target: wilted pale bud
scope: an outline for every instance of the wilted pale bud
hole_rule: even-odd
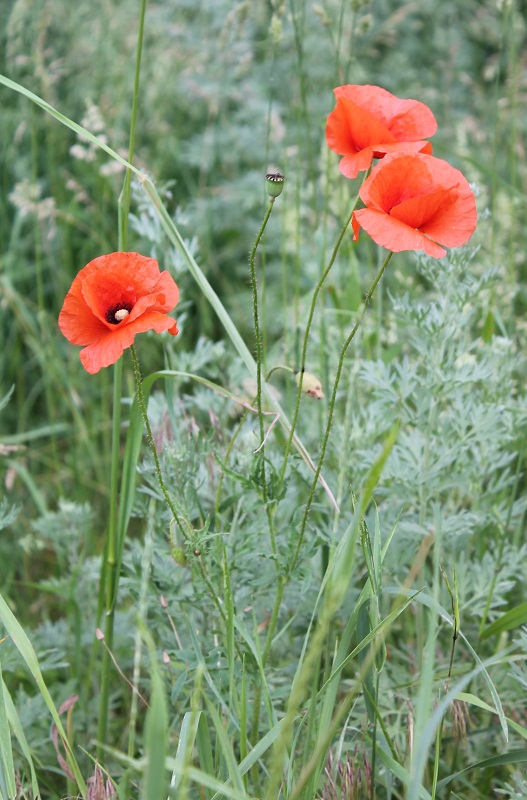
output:
[[[277,171],[272,173],[268,173],[266,176],[266,190],[268,194],[271,198],[277,198],[282,192],[284,184],[284,176],[279,172]]]
[[[302,379],[300,372],[297,372],[295,377],[297,386],[301,383],[303,392],[318,400],[323,398],[324,394],[321,383],[314,375],[308,372],[304,371]]]

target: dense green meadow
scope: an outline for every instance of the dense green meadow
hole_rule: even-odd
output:
[[[527,797],[527,542],[525,531],[527,292],[527,6],[524,0],[319,0],[157,0],[0,0],[0,800],[58,798],[176,800],[423,800]],[[349,222],[364,176],[345,178],[325,138],[326,119],[335,107],[334,88],[348,84],[377,86],[428,105],[437,120],[432,153],[464,174],[476,198],[478,225],[468,242],[437,259],[412,248],[391,254],[362,230],[356,242]],[[72,280],[89,261],[117,250],[155,258],[179,286],[178,335],[143,331],[115,364],[89,375],[57,321]],[[269,200],[266,172],[285,175],[282,194]]]

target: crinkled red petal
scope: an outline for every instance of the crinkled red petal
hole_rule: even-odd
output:
[[[356,211],[354,215],[355,223],[364,229],[376,243],[393,252],[399,252],[409,250],[423,250],[429,255],[435,257],[443,257],[447,252],[440,247],[421,232],[379,210],[366,208]]]
[[[333,90],[337,100],[341,98],[350,100],[374,116],[389,130],[393,137],[400,141],[410,141],[427,138],[434,135],[437,129],[437,123],[433,114],[429,107],[419,101],[411,99],[401,99],[381,87],[372,85],[344,85]]]

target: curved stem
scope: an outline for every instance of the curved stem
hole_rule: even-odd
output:
[[[250,269],[252,293],[253,305],[253,315],[256,347],[257,383],[257,388],[256,405],[258,412],[261,442],[264,438],[264,427],[261,402],[262,390],[262,347],[261,334],[259,322],[259,315],[257,285],[255,267],[255,260],[256,252],[273,208],[275,198],[272,197],[250,253]]]
[[[265,438],[262,404],[262,348],[261,333],[259,320],[258,296],[255,265],[255,258],[257,250],[273,208],[275,198],[271,196],[267,210],[257,235],[250,254],[250,270],[253,304],[253,316],[256,346],[256,375],[257,383],[256,406],[258,413],[260,437],[262,498],[267,517],[272,552],[275,556],[277,552],[274,530],[273,516],[268,506],[264,452]]]
[[[364,299],[362,310],[342,348],[337,367],[333,389],[328,412],[328,419],[316,470],[311,486],[310,492],[304,512],[296,548],[288,571],[290,575],[296,564],[303,542],[308,516],[314,497],[318,480],[324,460],[332,424],[337,392],[347,350],[363,320],[367,309],[376,287],[380,280],[393,254],[390,250]]]
[[[319,293],[335,261],[345,234],[349,227],[353,213],[360,199],[358,193],[354,204],[341,230],[330,259],[327,265],[318,281],[313,294],[304,336],[299,371],[301,377],[305,370],[307,348],[311,326]],[[300,378],[296,399],[295,407],[290,430],[284,453],[283,461],[279,477],[278,488],[278,493],[282,486],[298,418],[302,391],[302,381]],[[317,479],[320,474],[320,470],[317,471]]]
[[[137,397],[146,432],[149,446],[152,456],[157,479],[162,492],[168,507],[180,530],[184,539],[188,539],[188,533],[182,522],[177,510],[167,489],[160,466],[159,459],[155,445],[145,403],[142,387],[142,381],[137,353],[132,343],[130,350],[132,356],[137,392]]]

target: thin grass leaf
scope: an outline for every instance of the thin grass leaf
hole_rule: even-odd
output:
[[[203,655],[199,641],[192,627],[189,622],[188,628],[193,647],[199,662],[199,667],[201,673],[217,700],[220,706],[226,710],[229,716],[230,721],[239,731],[239,725],[238,721],[230,709],[227,699],[221,693],[209,672],[206,665],[205,659]]]
[[[489,704],[474,695],[470,693],[461,692],[458,695],[457,699],[480,708],[494,715],[498,715],[497,710]],[[521,725],[517,722],[508,717],[506,717],[509,726],[525,739],[527,740],[527,728]]]
[[[236,617],[234,623],[236,628],[248,646],[254,657],[259,670],[260,678],[262,682],[262,690],[268,716],[269,727],[276,726],[278,720],[276,711],[272,702],[271,695],[268,685],[266,673],[262,661],[261,653],[258,646],[258,636],[252,637],[244,623]]]
[[[229,739],[225,725],[216,710],[213,704],[205,694],[204,697],[209,715],[212,721],[216,735],[216,745],[221,751],[225,760],[230,780],[235,789],[240,796],[246,797],[245,785]]]
[[[26,487],[38,511],[40,516],[45,516],[48,512],[48,510],[45,498],[28,469],[20,462],[9,458],[6,463],[12,469],[17,473]]]
[[[248,795],[244,792],[240,792],[215,778],[194,767],[181,768],[181,765],[177,764],[174,759],[167,759],[166,764],[168,768],[173,770],[175,774],[179,776],[180,780],[184,777],[189,779],[200,786],[206,787],[216,792],[216,796],[229,798],[231,800],[257,800],[259,799]],[[169,800],[179,796],[171,791]]]
[[[23,96],[41,108],[66,127],[72,130],[80,136],[86,139],[103,151],[113,159],[140,177],[143,173],[135,167],[106,144],[95,136],[88,130],[67,117],[58,111],[52,106],[40,97],[16,82],[0,74],[0,83]]]
[[[480,634],[480,638],[483,640],[506,631],[519,627],[527,623],[527,602],[525,602],[511,609],[493,622]]]
[[[80,792],[85,794],[86,786],[74,756],[61,720],[43,678],[35,651],[29,639],[9,608],[2,595],[0,595],[0,619],[29,669],[50,712],[67,755],[67,760]]]
[[[199,711],[191,711],[185,713],[182,721],[176,753],[175,759],[166,758],[166,764],[168,768],[172,770],[172,778],[170,784],[170,795],[174,797],[181,783],[181,780],[187,769],[187,760],[192,753],[195,743],[200,718],[203,712]]]
[[[29,431],[24,431],[16,434],[4,436],[2,438],[2,444],[11,445],[22,444],[42,438],[47,438],[59,434],[66,434],[71,430],[71,426],[65,423],[54,423],[36,428]]]
[[[3,694],[5,706],[10,726],[19,744],[21,750],[29,766],[31,778],[31,788],[34,798],[38,797],[40,793],[35,769],[31,752],[16,709],[8,689],[3,682]]]
[[[498,715],[503,733],[506,741],[508,741],[508,726],[499,695],[495,686],[479,656],[466,637],[462,630],[458,630],[458,635],[462,640],[471,654],[480,669],[480,672],[486,683],[495,705],[496,711]],[[445,609],[428,594],[421,592],[417,601],[431,608],[449,624],[453,629],[454,623],[453,619]],[[406,593],[406,590],[398,589],[392,587],[383,591],[393,594],[399,594]]]
[[[6,393],[6,394],[1,397],[0,398],[0,411],[7,406],[8,403],[14,391],[15,387],[14,383],[10,388]]]
[[[235,660],[236,656],[235,645],[235,628],[234,623],[235,613],[231,582],[230,580],[229,567],[225,551],[224,550],[221,564],[223,573],[224,601],[224,606],[226,618],[226,631],[227,659],[229,674],[229,690],[230,706],[232,707],[235,694],[235,683],[234,679],[235,673]]]
[[[385,765],[394,776],[406,787],[408,787],[410,783],[410,775],[409,771],[382,748],[378,748],[377,752],[377,756]],[[431,796],[427,790],[422,786],[420,786],[418,795],[420,800],[432,800]]]
[[[155,649],[152,638],[145,629],[143,635],[149,651],[151,671],[152,689],[150,704],[146,714],[144,743],[145,751],[145,765],[143,783],[143,788],[145,800],[165,800],[167,791],[167,781],[165,761],[167,746],[169,722],[167,704],[163,684],[157,663]]]
[[[279,736],[283,722],[281,719],[271,730],[267,732],[251,750],[247,756],[240,762],[238,768],[241,775],[245,776],[250,769],[256,764],[273,744]],[[220,793],[218,791],[210,800],[218,800]]]
[[[213,775],[215,771],[215,760],[210,735],[209,729],[206,718],[204,714],[200,714],[198,724],[196,739],[196,746],[199,762],[204,772],[209,775]],[[206,792],[206,797],[210,798],[210,792]]]
[[[474,669],[457,682],[441,700],[427,721],[415,743],[412,762],[412,779],[409,787],[408,798],[418,797],[417,776],[422,775],[424,770],[429,749],[434,741],[437,726],[441,724],[443,717],[451,703],[455,700],[459,693],[478,675],[489,666],[500,663],[503,659],[504,653],[482,662]]]
[[[490,757],[474,763],[442,779],[437,785],[437,789],[441,790],[455,779],[469,771],[477,769],[481,770],[489,768],[495,768],[501,766],[523,764],[527,762],[527,748],[510,752],[503,754]]]
[[[15,797],[17,792],[16,785],[10,729],[4,694],[4,683],[2,675],[1,664],[0,667],[0,750],[1,778],[4,794],[10,799]]]

